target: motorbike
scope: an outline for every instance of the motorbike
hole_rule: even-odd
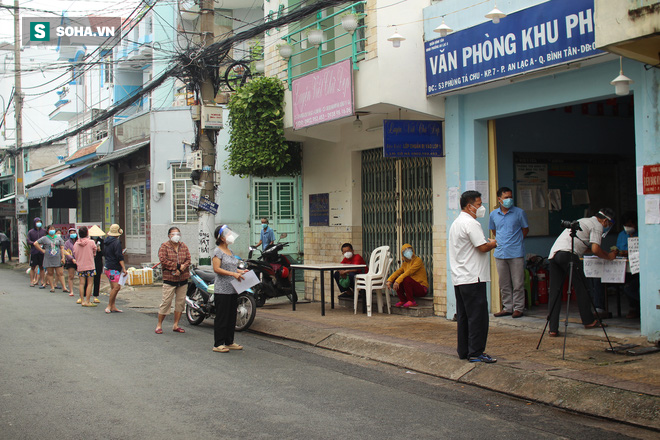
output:
[[[297,295],[293,289],[293,284],[292,273],[290,269],[291,263],[288,258],[280,253],[289,243],[285,243],[279,242],[266,248],[257,259],[252,259],[253,251],[259,251],[258,247],[250,246],[247,262],[247,268],[254,271],[261,282],[252,288],[257,307],[263,306],[268,299],[285,296],[293,303],[297,302]],[[288,235],[284,233],[280,237],[280,241]]]
[[[190,266],[190,277],[187,290],[186,299],[186,315],[188,322],[192,325],[199,325],[208,317],[214,318],[215,314],[214,294],[212,284],[215,278],[215,274],[211,266],[206,266],[194,267]],[[256,304],[253,289],[249,289],[238,294],[237,313],[235,330],[240,332],[248,329],[255,319],[256,311]]]

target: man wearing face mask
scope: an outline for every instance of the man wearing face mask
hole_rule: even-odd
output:
[[[633,274],[628,270],[625,276],[624,292],[628,299],[630,306],[629,312],[626,316],[627,319],[632,319],[639,318],[640,314],[640,301],[639,297],[640,291],[640,286],[639,273]],[[623,214],[621,220],[623,225],[623,229],[618,236],[616,245],[619,251],[619,255],[628,257],[628,238],[637,237],[637,214],[631,211]]]
[[[366,269],[353,269],[349,270],[340,270],[334,272],[334,278],[341,293],[340,293],[339,298],[352,298],[354,293],[355,279],[355,275],[359,273],[366,273]],[[355,254],[351,243],[344,243],[341,248],[343,258],[340,264],[359,264],[366,265],[364,259],[359,254]]]
[[[261,223],[262,229],[260,235],[260,241],[256,244],[257,248],[260,244],[262,247],[262,251],[266,250],[268,246],[273,245],[275,241],[275,234],[272,228],[269,227],[268,219],[264,217],[261,219]]]
[[[513,205],[512,189],[503,186],[497,192],[499,208],[491,212],[489,220],[489,229],[493,237],[497,239],[498,244],[493,253],[499,278],[500,291],[502,300],[502,310],[492,316],[499,317],[510,315],[514,318],[522,318],[525,302],[524,275],[525,271],[524,250],[523,241],[529,231],[529,227],[525,211]]]
[[[414,250],[411,245],[406,243],[401,248],[403,259],[401,267],[392,274],[388,279],[387,286],[394,289],[399,298],[399,302],[393,306],[397,307],[409,308],[418,306],[414,297],[422,297],[427,295],[428,291],[428,281],[425,267],[422,259],[414,254]]]
[[[485,217],[486,209],[482,204],[481,193],[471,190],[463,193],[460,199],[461,212],[450,228],[448,248],[451,277],[455,292],[457,317],[457,352],[460,359],[466,359],[471,362],[495,363],[496,359],[485,353],[489,322],[486,282],[490,281],[490,270],[488,252],[497,247],[497,240],[485,238],[481,224],[476,219]]]
[[[565,229],[556,240],[550,251],[549,259],[550,265],[550,279],[549,302],[551,309],[549,319],[549,336],[554,337],[559,336],[558,326],[560,310],[560,303],[559,299],[565,280],[569,273],[569,263],[573,260],[573,285],[575,289],[581,320],[585,328],[592,328],[601,327],[601,323],[597,320],[593,314],[581,257],[588,250],[600,258],[610,260],[616,258],[618,251],[606,252],[601,248],[601,240],[609,231],[614,223],[615,212],[609,208],[603,208],[594,216],[578,220],[580,228],[577,232],[574,242],[574,254],[571,253],[572,240],[570,228]]]

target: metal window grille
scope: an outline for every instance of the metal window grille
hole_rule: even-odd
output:
[[[192,184],[190,179],[191,169],[184,167],[172,166],[172,221],[175,223],[181,223],[197,221],[196,213],[193,207],[189,206],[189,196]]]

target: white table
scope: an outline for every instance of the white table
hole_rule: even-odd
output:
[[[335,270],[342,270],[363,269],[368,266],[365,264],[351,264],[329,263],[321,263],[319,264],[308,263],[294,264],[290,266],[294,272],[291,279],[295,280],[295,275],[295,270],[315,270],[320,272],[321,298],[321,312],[322,316],[325,316],[325,300],[324,277],[324,272],[330,271],[331,283],[331,308],[334,309],[334,283],[333,274]],[[294,280],[293,288],[295,294],[295,282]],[[293,309],[295,312],[295,303],[293,303]]]

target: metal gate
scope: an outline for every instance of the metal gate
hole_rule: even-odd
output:
[[[362,205],[363,249],[365,256],[379,246],[389,245],[396,262],[392,267],[398,267],[401,259],[400,248],[404,243],[410,243],[414,248],[416,253],[424,262],[430,286],[432,285],[433,262],[432,253],[432,236],[433,212],[431,158],[421,158],[388,159],[383,157],[382,148],[362,151]]]

